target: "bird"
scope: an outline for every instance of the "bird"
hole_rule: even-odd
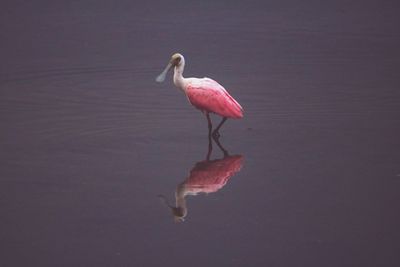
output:
[[[209,141],[210,143],[208,149],[207,155],[205,160],[195,163],[194,167],[190,170],[189,176],[177,186],[175,193],[175,206],[171,205],[168,200],[164,195],[158,195],[159,198],[169,207],[176,222],[183,222],[188,213],[188,209],[186,201],[186,196],[195,196],[201,193],[205,193],[207,194],[216,192],[223,188],[226,185],[230,178],[240,171],[244,162],[244,156],[239,154],[235,155],[228,155],[228,153],[218,141],[216,141],[218,146],[224,153],[223,158],[217,158],[210,161],[210,155],[212,152],[212,142],[210,137]]]
[[[179,53],[175,53],[171,57],[165,69],[156,77],[156,81],[160,83],[164,81],[169,70],[174,68],[173,81],[176,87],[180,89],[186,96],[191,105],[198,109],[206,116],[208,124],[208,134],[214,138],[212,139],[218,139],[220,136],[219,130],[228,118],[237,119],[243,118],[243,108],[228,92],[224,87],[214,80],[206,77],[202,78],[184,78],[183,73],[185,66],[185,59],[183,55]],[[210,118],[210,113],[217,114],[223,118],[216,128],[212,131],[212,122]]]
[[[234,155],[232,156],[227,156],[221,159],[209,160],[197,162],[190,172],[189,177],[177,186],[175,193],[175,199],[176,205],[175,207],[169,204],[165,197],[161,195],[159,197],[163,198],[168,207],[170,208],[176,222],[183,222],[188,212],[186,200],[186,196],[195,196],[201,193],[207,194],[216,192],[223,188],[226,185],[230,178],[240,171],[242,167],[244,159],[242,155]]]

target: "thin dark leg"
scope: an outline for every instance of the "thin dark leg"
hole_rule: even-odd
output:
[[[208,143],[209,141],[208,146],[208,150],[206,158],[207,162],[208,160],[209,162],[210,158],[212,151],[212,139],[210,133],[208,137]]]
[[[208,123],[208,137],[209,141],[208,148],[208,152],[206,158],[207,162],[210,158],[210,156],[212,152],[212,142],[211,138],[212,130],[212,124],[209,113],[207,111],[206,115]]]
[[[220,136],[219,131],[219,130],[224,123],[227,119],[227,117],[223,117],[223,118],[219,124],[215,129],[212,134],[214,139],[215,140],[219,139]]]
[[[220,139],[214,139],[214,140],[219,148],[220,148],[224,155],[224,158],[228,156],[229,156],[229,154],[227,150],[223,147],[219,140]]]
[[[212,128],[212,124],[209,113],[207,111],[206,115],[208,123],[209,137],[211,137]]]

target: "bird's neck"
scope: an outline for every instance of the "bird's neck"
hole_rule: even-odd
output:
[[[180,212],[179,217],[183,219],[186,217],[187,213],[187,207],[185,198],[186,194],[186,188],[184,183],[183,183],[179,185],[175,193],[176,205],[177,210],[181,211]]]
[[[173,79],[175,86],[182,90],[183,91],[185,91],[185,78],[183,77],[183,73],[185,65],[184,59],[182,57],[180,64],[174,68],[174,75]]]

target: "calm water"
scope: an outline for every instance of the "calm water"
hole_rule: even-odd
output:
[[[388,2],[368,1],[312,2],[282,1],[195,3],[188,1],[164,3],[102,0],[85,2],[61,1],[2,2],[0,9],[0,162],[0,266],[389,266],[399,266],[400,137],[400,57],[399,6]],[[221,145],[231,156],[226,158],[215,142],[210,159],[206,160],[208,151],[207,122],[203,115],[188,104],[186,98],[173,86],[170,74],[165,84],[156,84],[154,79],[164,67],[173,51],[186,55],[186,76],[211,77],[223,84],[246,110],[244,120],[229,120],[222,130]]]

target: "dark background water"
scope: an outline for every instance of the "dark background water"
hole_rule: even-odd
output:
[[[400,265],[399,196],[400,183],[399,120],[400,53],[399,6],[395,1],[154,1],[2,1],[0,5],[0,188],[0,266],[396,266]],[[170,211],[156,195],[162,194],[173,204],[176,187],[185,180],[196,163],[205,159],[208,145],[206,119],[173,87],[171,74],[165,84],[156,84],[154,80],[174,52],[184,53],[187,62],[185,77],[211,77],[223,84],[246,110],[244,120],[229,120],[222,130],[221,144],[232,154],[243,155],[244,165],[218,192],[186,197],[188,210],[185,222],[175,223]],[[222,153],[215,146],[211,159],[222,158]]]

